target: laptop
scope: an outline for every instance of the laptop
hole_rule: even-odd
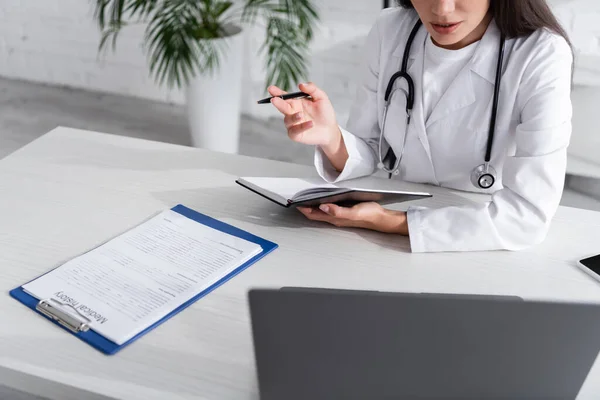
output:
[[[517,297],[394,293],[299,288],[287,288],[279,290],[257,289],[249,291],[249,299],[260,400],[381,399],[575,399],[600,351],[600,305],[533,301],[525,301]]]

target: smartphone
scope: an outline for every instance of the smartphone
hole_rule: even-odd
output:
[[[593,256],[583,259],[578,262],[579,267],[585,272],[596,280],[600,281],[600,255]]]

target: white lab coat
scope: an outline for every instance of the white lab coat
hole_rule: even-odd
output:
[[[487,192],[492,194],[491,201],[483,204],[432,209],[412,205],[407,212],[411,248],[413,252],[519,250],[543,241],[561,199],[566,171],[567,149],[571,135],[572,106],[570,96],[571,84],[572,52],[565,39],[546,30],[540,30],[527,37],[506,40],[496,129],[491,164],[498,173],[497,183]],[[500,36],[497,25],[492,21],[481,40],[471,61],[458,75],[432,111],[428,119],[424,121],[422,76],[426,30],[422,25],[412,47],[407,70],[415,82],[415,101],[399,175],[393,178],[468,191],[477,191],[470,181],[471,170],[484,162],[491,112]],[[334,182],[366,176],[377,172],[379,139],[385,101],[384,94],[390,77],[399,70],[407,38],[417,19],[416,11],[394,8],[383,11],[367,38],[365,67],[347,125],[342,131],[349,158],[341,174],[335,170],[317,146],[314,163],[323,180]],[[396,91],[389,109],[384,135],[383,156],[390,145],[397,156],[401,153],[406,122],[406,99],[402,91]],[[396,84],[406,87],[404,79]]]

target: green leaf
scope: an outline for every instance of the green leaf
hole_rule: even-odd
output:
[[[242,22],[251,24],[254,23],[259,14],[264,13],[267,18],[274,12],[274,5],[272,4],[272,0],[247,0],[245,5],[243,9],[242,18]]]
[[[300,80],[306,78],[308,73],[309,45],[314,36],[314,29],[319,17],[313,0],[242,0],[238,3],[227,0],[95,0],[94,17],[101,31],[99,49],[104,48],[111,40],[114,50],[119,33],[126,25],[125,16],[147,23],[144,38],[144,47],[147,53],[150,72],[158,83],[182,87],[199,74],[210,74],[218,69],[229,53],[226,41],[212,40],[227,36],[226,26],[244,24],[263,26],[267,34],[259,52],[264,52],[267,69],[267,85],[274,84],[288,90]],[[235,4],[242,4],[236,9]]]
[[[181,87],[185,85],[199,73],[208,74],[214,71],[220,64],[223,53],[220,49],[222,45],[215,41],[197,38],[220,37],[223,27],[217,23],[216,14],[222,15],[229,7],[222,1],[218,7],[204,8],[198,8],[198,3],[203,7],[207,6],[207,0],[194,4],[190,1],[181,0],[176,2],[163,3],[162,9],[158,9],[149,24],[146,33],[146,39],[148,46],[151,72],[158,83]],[[216,4],[212,2],[209,6]]]
[[[129,12],[129,16],[132,18],[137,15],[139,20],[143,20],[147,17],[154,11],[158,4],[158,0],[135,0],[130,2],[130,4],[126,7],[125,11]]]
[[[120,31],[125,24],[124,23],[120,24],[111,24],[107,29],[103,31],[101,35],[101,39],[99,45],[99,51],[103,50],[110,39],[112,39],[112,46],[113,52],[116,48],[116,43],[118,35]]]
[[[97,21],[100,28],[100,29],[104,29],[106,25],[107,13],[107,9],[110,3],[110,0],[97,0],[96,5],[96,7],[94,13],[94,17]]]
[[[228,10],[233,6],[233,3],[228,1],[224,1],[226,2],[217,3],[214,14],[216,18],[220,17]]]
[[[267,28],[267,37],[260,51],[267,49],[267,79],[266,86],[274,84],[287,91],[292,89],[298,81],[307,76],[308,72],[307,60],[309,57],[308,39],[299,26],[288,18],[273,17],[268,21]]]

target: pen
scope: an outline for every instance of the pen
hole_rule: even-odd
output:
[[[260,104],[266,104],[270,103],[271,99],[275,97],[278,97],[284,100],[294,99],[299,98],[310,97],[310,95],[306,93],[302,92],[295,92],[293,93],[283,94],[283,95],[266,98],[258,101],[257,103]]]

